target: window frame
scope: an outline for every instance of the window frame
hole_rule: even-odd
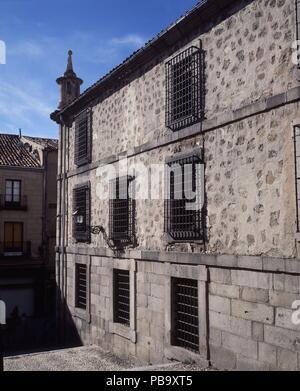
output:
[[[165,194],[164,217],[164,231],[167,241],[171,243],[195,243],[204,244],[205,238],[205,231],[206,213],[205,202],[206,204],[205,195],[205,166],[203,149],[195,149],[194,151],[178,154],[165,160]],[[197,175],[194,184],[196,188],[197,197],[203,207],[198,210],[194,211],[196,216],[193,218],[198,224],[198,234],[193,237],[188,235],[193,231],[182,231],[178,230],[177,234],[173,233],[177,231],[172,230],[172,222],[180,217],[180,214],[177,215],[172,212],[172,201],[176,206],[175,202],[180,202],[171,199],[172,190],[171,187],[171,178],[169,175],[170,169],[173,165],[181,163],[185,161],[192,160],[192,162],[200,166],[198,174],[200,175],[197,179]],[[183,179],[182,184],[185,184],[184,175],[185,173],[183,169],[182,174]],[[186,204],[193,202],[190,200],[185,200]],[[182,193],[184,190],[182,187]],[[180,223],[176,224],[180,226]],[[187,221],[186,225],[188,225]],[[176,223],[174,223],[175,227]]]
[[[201,42],[201,47],[191,46],[178,54],[170,60],[166,62],[165,66],[166,80],[166,127],[173,131],[177,131],[181,129],[202,121],[204,119],[205,93],[204,83],[205,79],[204,70],[204,53]],[[188,68],[192,74],[188,77],[186,77]],[[190,95],[189,101],[187,98]]]
[[[90,230],[91,222],[91,192],[90,181],[85,183],[76,185],[73,189],[73,227],[73,238],[78,242],[86,243],[90,243],[91,239],[91,228]],[[78,226],[75,220],[76,216],[76,212],[79,210],[80,206],[79,207],[76,199],[77,193],[81,191],[85,191],[85,214],[84,212],[85,218],[85,230],[81,231],[77,229]]]
[[[91,163],[92,157],[92,108],[87,108],[78,114],[75,118],[75,127],[74,150],[74,162],[77,167],[80,167],[85,165]],[[80,154],[80,138],[85,137],[86,146],[86,150],[83,156],[79,156]],[[86,126],[84,130],[86,134],[85,136],[79,133],[83,130],[80,127],[83,122],[86,122]]]
[[[130,283],[130,270],[113,269],[113,315],[114,323],[119,324],[121,324],[125,326],[130,327],[131,300],[130,299],[131,294]],[[121,295],[118,288],[119,288],[120,275],[122,275],[122,274],[126,275],[126,280],[128,277],[128,297],[125,299],[128,299],[128,308],[129,306],[128,315],[128,319],[124,318],[123,322],[120,313],[120,297]]]
[[[5,205],[13,205],[17,206],[21,205],[22,195],[22,181],[19,179],[13,179],[7,178],[9,179],[5,179]],[[17,183],[19,184],[19,199],[18,201],[14,201],[14,184]],[[7,183],[10,182],[11,182],[12,186],[11,191],[12,191],[11,195],[11,199],[9,202],[7,199],[8,194],[7,193]]]
[[[87,310],[88,294],[87,288],[88,286],[88,268],[86,264],[79,263],[75,263],[75,308],[80,310],[85,311]],[[81,306],[79,298],[80,291],[79,286],[80,286],[79,281],[78,282],[80,272],[79,268],[84,268],[85,270],[85,302],[84,306]]]
[[[109,239],[115,243],[116,245],[121,247],[129,245],[134,245],[135,241],[135,202],[133,194],[133,185],[134,177],[126,175],[128,176],[117,177],[110,180],[109,185]],[[128,205],[124,205],[118,206],[118,212],[123,209],[127,209],[127,225],[128,229],[127,232],[122,235],[116,228],[122,219],[117,217],[116,213],[117,203],[121,204],[124,202]],[[122,199],[114,198],[120,196],[120,181],[126,181],[127,188],[127,192],[126,199]]]

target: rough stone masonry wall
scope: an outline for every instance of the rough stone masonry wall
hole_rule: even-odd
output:
[[[263,255],[278,257],[295,257],[296,209],[294,170],[293,121],[297,116],[300,104],[291,104],[206,133],[204,137],[205,179],[207,202],[207,243],[206,252],[216,254]],[[184,245],[169,247],[164,238],[164,199],[158,200],[137,200],[135,222],[138,249],[154,251],[163,251],[167,250],[191,252],[190,246]],[[109,224],[109,209],[108,200],[99,199],[97,191],[108,186],[107,177],[101,176],[102,168],[69,179],[69,245],[76,245],[72,235],[72,189],[77,183],[91,182],[91,225],[104,225],[107,232]],[[144,164],[148,169],[151,164],[164,164],[166,158],[173,156],[180,152],[187,152],[203,145],[203,136],[199,135],[183,142],[176,143],[141,154],[128,160],[128,164]],[[92,235],[91,247],[107,247],[103,237]],[[193,252],[203,251],[202,247],[195,245]],[[135,183],[138,189],[140,179],[137,175]],[[160,178],[160,188],[163,189],[163,177]]]
[[[206,118],[209,120],[225,112],[232,111],[263,98],[282,93],[298,84],[294,76],[295,67],[291,61],[292,43],[295,38],[295,21],[294,2],[290,0],[256,0],[243,7],[245,3],[241,1],[239,5],[242,9],[224,20],[217,20],[205,27],[199,25],[199,32],[186,42],[178,42],[178,47],[169,53],[164,53],[124,82],[117,91],[113,91],[93,103],[93,162],[136,147],[153,140],[159,140],[173,132],[165,127],[165,62],[192,45],[199,47],[199,38],[203,43],[203,49],[206,53],[205,57],[206,95]],[[70,170],[75,169],[73,156],[75,129],[73,125],[70,135]]]

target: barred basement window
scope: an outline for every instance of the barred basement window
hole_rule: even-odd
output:
[[[91,138],[92,116],[92,111],[88,109],[84,111],[76,117],[75,122],[75,163],[78,167],[91,162]]]
[[[300,39],[300,0],[295,0],[296,8],[296,38],[298,42]],[[298,68],[300,68],[300,57],[298,54]],[[298,49],[299,52],[299,43],[297,47]]]
[[[126,177],[116,178],[110,182],[110,196],[109,219],[109,235],[111,240],[121,245],[129,244],[133,244],[134,240],[134,200],[130,196],[129,191],[129,187],[130,183],[134,178],[127,176]]]
[[[78,187],[73,190],[73,237],[79,242],[90,242],[90,185],[84,185],[84,186]]]
[[[294,145],[295,165],[295,174],[296,194],[296,202],[297,222],[297,231],[299,234],[300,230],[300,124],[295,126],[294,127]]]
[[[194,280],[177,278],[172,278],[172,318],[173,322],[172,327],[172,345],[182,347],[189,350],[197,352],[199,351],[199,329],[198,306],[198,281]]]
[[[125,325],[130,326],[130,272],[122,270],[114,270],[114,323],[120,323]]]
[[[166,126],[175,131],[187,126],[191,125],[202,120],[204,115],[204,58],[202,50],[193,46],[178,55],[166,63]]]
[[[76,264],[75,267],[75,307],[81,309],[86,310],[87,306],[87,266],[83,264]]]
[[[169,234],[174,241],[204,241],[204,220],[205,220],[203,204],[204,180],[204,175],[203,164],[199,156],[193,155],[177,160],[172,160],[167,164],[166,171],[166,184],[167,192],[165,204],[165,232]]]

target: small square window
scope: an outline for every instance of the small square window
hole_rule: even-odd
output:
[[[76,264],[75,267],[75,307],[81,309],[86,310],[87,308],[87,266],[83,264]]]
[[[172,345],[181,347],[195,352],[199,352],[199,327],[198,304],[198,280],[176,278],[172,278],[172,309],[171,307],[173,321],[172,328]]]
[[[115,269],[114,272],[114,322],[130,326],[130,272],[128,271]]]

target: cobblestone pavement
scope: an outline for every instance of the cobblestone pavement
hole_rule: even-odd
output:
[[[208,370],[194,365],[187,365],[179,363],[157,366],[142,367],[142,365],[133,359],[120,359],[113,354],[102,350],[98,347],[92,346],[88,347],[84,347],[46,352],[4,358],[4,367],[5,371],[119,371],[134,370],[177,371],[203,371]]]

